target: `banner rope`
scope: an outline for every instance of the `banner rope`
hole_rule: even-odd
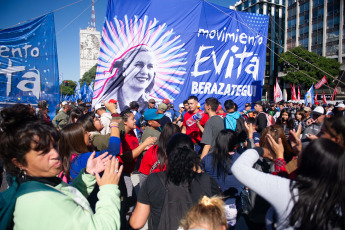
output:
[[[30,22],[28,21],[34,20],[38,18],[48,14],[51,13],[58,11],[67,7],[71,6],[75,4],[83,1],[84,0],[80,0],[76,2],[70,4],[57,9],[47,13],[41,15],[30,19],[26,20],[22,22],[20,22],[12,26],[6,27],[8,28],[0,29],[0,32],[7,29],[14,27],[18,25],[21,25],[23,23]]]

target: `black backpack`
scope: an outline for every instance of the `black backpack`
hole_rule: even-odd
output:
[[[177,186],[171,182],[166,183],[167,179],[166,177],[166,173],[158,173],[161,182],[165,188],[165,196],[158,227],[159,230],[163,229],[168,230],[177,230],[180,225],[180,221],[185,215],[192,206],[204,195],[211,196],[211,184],[210,177],[205,174],[201,174],[199,181],[199,183],[193,183],[198,187],[194,187],[194,190],[198,192],[198,195],[193,199],[190,192],[188,188],[188,184],[181,185]]]
[[[241,116],[237,119],[235,132],[238,138],[238,142],[242,142],[246,141],[247,137],[248,137],[246,128],[244,123],[245,121],[245,119]]]

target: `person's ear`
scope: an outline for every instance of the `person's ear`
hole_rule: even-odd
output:
[[[16,158],[12,158],[12,160],[11,160],[13,164],[14,165],[18,168],[21,169],[25,169],[25,166],[19,162]]]

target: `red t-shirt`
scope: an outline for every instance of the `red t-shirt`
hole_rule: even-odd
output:
[[[139,146],[139,143],[137,138],[133,130],[128,133],[125,134],[125,137],[121,142],[120,156],[116,157],[118,158],[120,163],[124,165],[123,172],[127,173],[131,173],[134,171],[137,158],[130,162],[124,162],[122,159],[122,153],[133,150]]]
[[[154,145],[148,149],[145,154],[141,162],[140,169],[139,167],[139,172],[140,172],[146,175],[149,175],[152,167],[156,162],[157,160],[157,153],[158,145]],[[152,172],[153,173],[164,171],[166,170],[166,164],[161,171],[160,166],[159,164]]]
[[[194,143],[200,143],[202,137],[202,133],[196,123],[190,126],[186,125],[186,121],[196,113],[193,113],[189,111],[185,114],[183,122],[183,126],[187,127],[186,128],[186,134],[191,137]],[[206,114],[203,114],[203,116],[200,121],[200,125],[204,127],[209,118],[210,117]]]

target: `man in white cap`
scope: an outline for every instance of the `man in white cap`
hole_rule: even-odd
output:
[[[173,123],[178,125],[181,128],[183,121],[183,117],[182,115],[185,109],[184,110],[184,105],[185,104],[181,103],[179,105],[179,111],[174,114],[177,116],[177,117],[175,121]]]
[[[110,127],[110,123],[112,119],[112,115],[106,111],[105,105],[102,103],[100,103],[95,105],[95,110],[97,114],[100,118],[101,122],[104,127],[100,132],[102,135],[110,133],[111,129]]]
[[[335,116],[339,116],[340,115],[344,116],[345,108],[345,107],[344,103],[339,103],[339,104],[334,107],[336,107],[334,111]]]
[[[321,131],[321,127],[325,117],[325,111],[323,107],[321,106],[317,106],[312,112],[310,122],[308,122],[309,126],[306,127],[302,134],[302,138],[301,139],[302,143],[302,147],[304,148],[313,140],[318,138],[316,135]]]

